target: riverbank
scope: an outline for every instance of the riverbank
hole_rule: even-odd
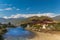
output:
[[[33,38],[29,40],[60,40],[60,32],[52,31],[54,32],[35,32],[37,35]]]

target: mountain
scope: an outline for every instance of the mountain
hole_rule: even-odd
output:
[[[43,17],[34,16],[32,17],[26,18],[22,17],[18,18],[12,18],[8,19],[0,18],[0,23],[6,23],[10,22],[15,25],[20,25],[22,23],[32,22],[30,21],[34,19],[40,20],[47,17],[41,16]],[[60,21],[60,14],[59,16],[53,17],[53,20]]]
[[[5,23],[6,21],[6,19],[2,18],[0,18],[0,23]]]
[[[58,16],[53,17],[54,20],[59,21],[60,21],[60,15]]]
[[[20,18],[12,18],[8,19],[0,18],[0,23],[6,23],[11,22],[12,24],[16,24],[16,25],[21,23],[21,21],[25,21],[27,19],[22,17]]]

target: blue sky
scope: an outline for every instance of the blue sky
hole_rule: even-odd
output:
[[[55,14],[59,15],[60,13],[60,0],[0,0],[0,17],[2,17],[6,18],[10,17],[13,18],[11,17],[15,18],[16,16],[21,17],[21,16],[24,17],[27,15],[27,16],[31,16],[32,14],[32,16],[40,14],[38,15],[49,15],[47,16],[51,15],[49,16],[53,15],[51,16],[55,15],[56,16]]]

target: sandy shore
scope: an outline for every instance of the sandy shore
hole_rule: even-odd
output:
[[[36,37],[35,37],[29,40],[60,40],[60,32],[53,32],[49,33],[39,32],[34,32],[37,34]]]

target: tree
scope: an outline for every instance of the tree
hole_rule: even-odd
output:
[[[8,25],[11,25],[11,22],[9,22]]]

